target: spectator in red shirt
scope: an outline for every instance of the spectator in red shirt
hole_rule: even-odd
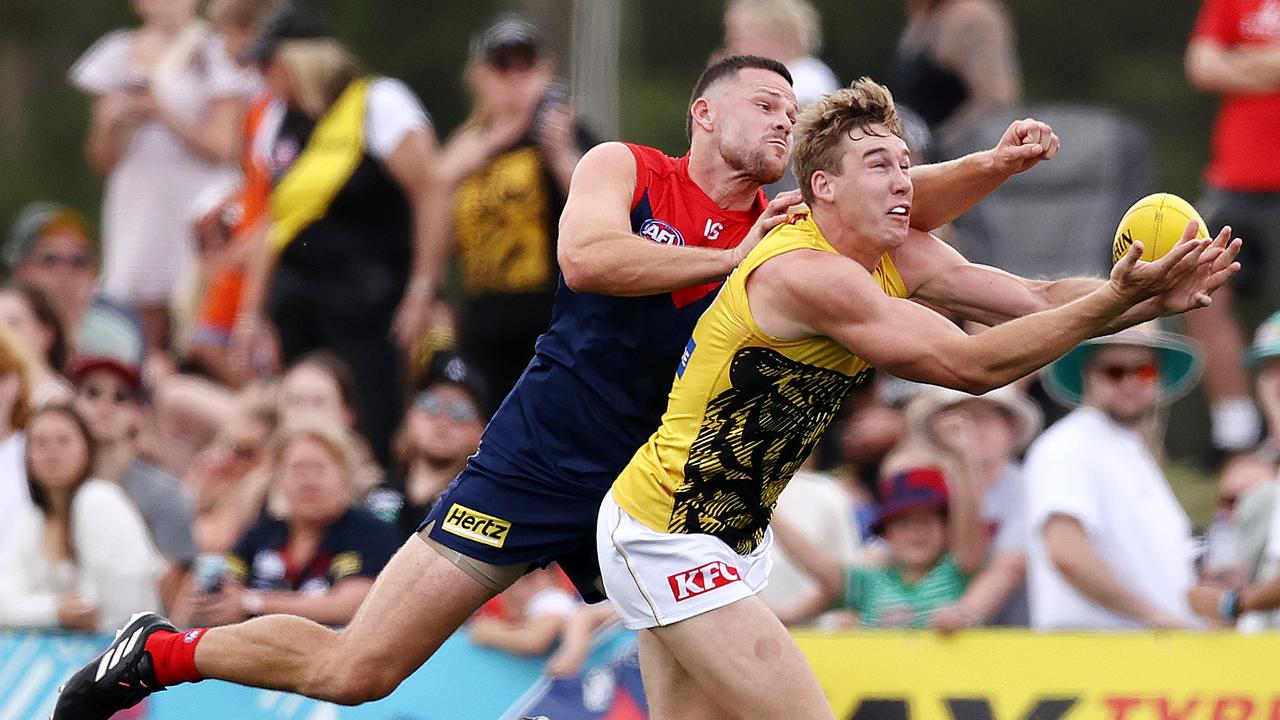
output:
[[[1230,223],[1236,235],[1247,239],[1242,268],[1248,268],[1235,280],[1239,292],[1266,291],[1272,307],[1280,302],[1280,64],[1280,0],[1204,0],[1186,53],[1186,72],[1191,84],[1201,91],[1222,96],[1211,142],[1211,159],[1205,173],[1206,191],[1200,202],[1200,211],[1211,229]],[[1187,314],[1187,330],[1205,350],[1207,391],[1211,402],[1214,446],[1227,451],[1242,448],[1257,442],[1261,429],[1257,413],[1250,399],[1247,378],[1240,362],[1244,344],[1243,331],[1233,309],[1232,292],[1220,293],[1211,307]]]

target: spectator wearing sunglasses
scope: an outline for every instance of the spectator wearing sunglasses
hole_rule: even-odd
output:
[[[15,278],[40,289],[49,299],[65,328],[74,329],[80,326],[81,320],[93,299],[100,268],[98,244],[85,216],[71,207],[48,201],[37,201],[28,204],[19,212],[12,225],[4,254],[4,260]]]
[[[452,194],[452,239],[461,273],[464,307],[460,338],[462,348],[496,397],[504,397],[532,358],[535,339],[548,327],[559,271],[556,255],[557,227],[574,167],[595,139],[574,119],[564,87],[554,80],[554,65],[544,50],[541,35],[533,25],[515,15],[504,15],[473,37],[464,79],[472,100],[470,116],[443,146],[439,168],[441,179]]]
[[[86,346],[71,362],[69,374],[75,385],[74,409],[84,418],[98,449],[94,465],[94,476],[118,484],[140,510],[155,546],[168,563],[168,570],[161,582],[161,593],[167,607],[176,594],[182,577],[196,554],[192,532],[193,502],[181,482],[143,455],[140,443],[145,417],[141,365],[144,355],[144,341],[141,328],[122,317],[112,332],[103,332],[86,338]]]
[[[1032,625],[1039,629],[1125,630],[1138,628],[1191,626],[1195,621],[1185,597],[1195,578],[1191,524],[1164,477],[1152,446],[1160,433],[1150,433],[1157,410],[1188,392],[1198,377],[1201,365],[1199,352],[1188,340],[1159,330],[1151,323],[1085,342],[1049,367],[1044,375],[1045,387],[1059,402],[1078,407],[1031,444],[1025,465],[1031,536],[1028,569]]]
[[[407,414],[396,436],[394,448],[396,466],[387,483],[369,493],[365,501],[366,506],[384,520],[397,524],[405,538],[413,534],[437,498],[464,467],[468,457],[477,450],[489,413],[487,389],[477,372],[456,353],[445,351],[434,356],[422,389]]]

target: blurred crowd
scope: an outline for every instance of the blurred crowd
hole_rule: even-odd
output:
[[[348,622],[381,569],[477,448],[488,417],[519,378],[549,320],[557,282],[556,227],[574,165],[597,140],[578,119],[539,29],[513,14],[476,29],[461,73],[473,106],[464,124],[445,135],[405,83],[365,71],[313,7],[268,0],[183,0],[131,0],[140,24],[102,36],[69,70],[69,81],[92,98],[85,155],[105,185],[100,219],[55,201],[34,200],[13,219],[2,251],[8,278],[0,286],[0,576],[0,626],[107,630],[142,608],[164,607],[178,625],[223,625],[264,613],[289,612],[334,626]],[[1202,626],[1234,622],[1249,588],[1280,576],[1280,313],[1263,323],[1252,345],[1229,297],[1189,317],[1182,336],[1151,324],[1083,344],[1036,378],[977,397],[882,377],[851,396],[841,420],[780,499],[774,526],[780,547],[765,598],[786,623],[956,631],[986,625],[1097,629]],[[1189,82],[1223,98],[1201,207],[1211,231],[1228,222],[1246,239],[1248,278],[1234,290],[1278,301],[1276,229],[1280,222],[1280,14],[1275,2],[1206,0],[1186,54]],[[908,141],[921,159],[947,159],[1023,105],[1011,14],[998,0],[906,0],[907,19],[888,84],[908,111]],[[609,608],[584,606],[555,568],[531,574],[487,606],[468,626],[473,641],[523,654],[548,653],[553,674],[576,672]],[[727,0],[721,54],[773,56],[789,66],[800,103],[814,100],[859,72],[836,73],[821,61],[821,20],[808,0]],[[1194,528],[1162,470],[1168,409],[1203,377],[1212,408],[1218,510],[1208,527]],[[1270,613],[1249,612],[1246,623],[1271,627]]]

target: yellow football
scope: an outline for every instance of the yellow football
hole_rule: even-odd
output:
[[[1203,220],[1193,206],[1184,199],[1169,193],[1156,193],[1142,198],[1130,207],[1123,216],[1115,233],[1113,244],[1113,262],[1118,261],[1135,241],[1141,242],[1144,250],[1141,259],[1148,262],[1156,260],[1168,253],[1181,238],[1188,222],[1194,220],[1198,222],[1197,238],[1207,238],[1208,233]]]

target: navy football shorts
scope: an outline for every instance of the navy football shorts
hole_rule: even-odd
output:
[[[500,567],[545,567],[557,561],[587,603],[602,601],[604,595],[596,553],[595,528],[600,503],[610,484],[605,482],[598,493],[579,486],[553,487],[544,480],[485,471],[470,462],[444,492],[419,528],[430,540],[467,558]]]

